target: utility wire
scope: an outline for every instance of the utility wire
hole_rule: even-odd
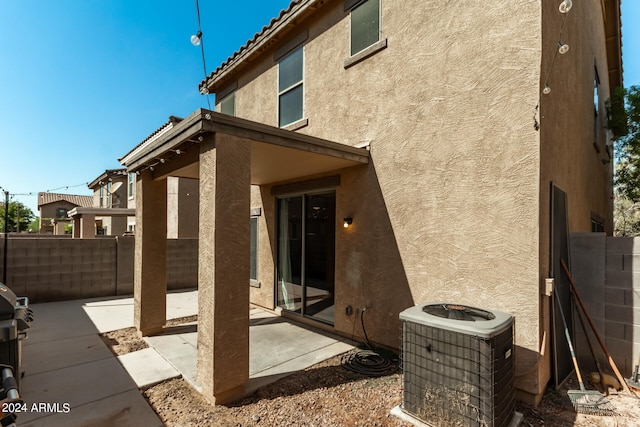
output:
[[[199,5],[199,1],[195,0],[196,5],[197,19],[198,34],[200,37],[200,42],[201,52],[205,82],[206,82],[207,76],[208,78],[205,57],[204,43],[202,34],[201,25],[201,21]],[[209,97],[209,93],[205,83],[205,85],[203,93],[206,96],[208,109],[211,110],[211,107]]]

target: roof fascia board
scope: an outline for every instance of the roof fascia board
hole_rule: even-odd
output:
[[[126,165],[134,158],[141,153],[150,145],[174,127],[174,125],[171,121],[170,123],[166,125],[164,129],[163,129],[151,138],[148,139],[118,160],[121,164]]]
[[[216,73],[215,70],[213,76],[206,79],[205,81],[208,88],[211,89],[218,85],[220,82],[224,81],[227,76],[231,74],[243,64],[247,58],[257,53],[261,53],[262,47],[265,45],[283,29],[300,17],[316,0],[304,0],[292,7],[291,11],[280,19],[276,21],[273,25],[260,35],[244,49],[241,49],[237,55],[228,60],[226,65]]]
[[[236,136],[252,140],[315,153],[346,159],[365,164],[369,162],[369,151],[363,148],[354,147],[300,133],[286,130],[220,113],[212,113],[212,119],[203,122],[203,131],[218,132]]]
[[[143,146],[145,149],[138,153],[134,157],[133,152],[129,161],[126,165],[129,172],[134,171],[142,167],[145,163],[158,159],[166,152],[177,146],[201,132],[203,120],[206,114],[211,114],[209,110],[199,109],[176,125],[169,131],[164,133],[151,144]]]

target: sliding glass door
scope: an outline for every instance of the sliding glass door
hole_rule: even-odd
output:
[[[335,283],[334,279],[335,261],[335,191],[317,194],[308,194],[278,199],[277,305],[287,310],[328,323],[333,324],[334,297]]]

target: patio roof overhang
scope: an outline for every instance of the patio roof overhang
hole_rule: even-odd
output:
[[[68,217],[72,218],[76,216],[90,215],[109,217],[135,216],[135,209],[123,208],[106,208],[84,207],[76,207],[68,212]]]
[[[176,125],[143,150],[127,158],[125,164],[130,173],[150,168],[155,179],[171,176],[199,178],[199,150],[197,146],[207,134],[221,133],[251,141],[251,184],[260,185],[290,180],[305,176],[324,173],[369,162],[369,151],[363,148],[358,148],[319,138],[203,109],[199,109]]]

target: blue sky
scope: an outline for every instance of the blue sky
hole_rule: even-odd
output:
[[[0,185],[37,214],[37,192],[42,191],[90,195],[86,185],[107,169],[121,167],[117,160],[166,121],[170,115],[185,117],[198,108],[207,106],[206,99],[198,93],[197,85],[204,77],[200,49],[191,45],[188,38],[197,31],[195,0],[0,0],[0,161]],[[289,4],[289,0],[246,0],[242,2],[199,0],[208,73],[220,64]],[[640,85],[640,0],[623,0],[623,53],[625,86]]]

